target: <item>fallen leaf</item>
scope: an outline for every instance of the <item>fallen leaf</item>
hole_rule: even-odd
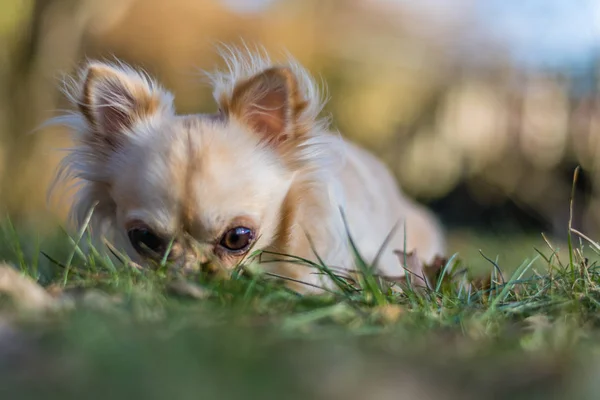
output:
[[[188,281],[182,279],[178,279],[168,284],[167,288],[169,292],[175,295],[197,299],[205,299],[210,297],[210,292],[198,285]]]
[[[546,315],[539,314],[533,315],[528,317],[524,319],[525,329],[532,331],[547,330],[552,326],[550,319]]]
[[[122,299],[116,296],[112,296],[106,293],[99,290],[93,289],[87,289],[84,293],[81,300],[84,306],[95,309],[105,311],[110,311],[114,309],[118,304],[122,302]]]
[[[56,305],[55,299],[41,286],[31,278],[24,275],[8,264],[0,264],[0,295],[4,295],[8,297],[16,308],[31,311],[40,311],[54,308]]]
[[[374,310],[377,316],[385,323],[391,324],[397,322],[404,313],[405,312],[405,308],[397,304],[388,304],[378,307]]]
[[[397,250],[393,252],[397,255],[405,274],[398,277],[384,277],[388,280],[400,283],[406,283],[407,281],[406,275],[410,276],[410,282],[413,287],[427,287],[426,277],[424,273],[424,263],[419,259],[415,250],[408,253],[400,250]]]

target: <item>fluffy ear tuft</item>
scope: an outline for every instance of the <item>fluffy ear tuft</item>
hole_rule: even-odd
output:
[[[256,132],[262,136],[264,140],[274,145],[296,138],[302,134],[303,127],[298,122],[298,118],[308,105],[300,91],[297,79],[292,71],[285,67],[272,67],[236,84],[231,95],[231,98],[222,102],[221,107],[226,114],[235,118],[248,125]]]
[[[118,144],[122,136],[138,122],[161,112],[172,112],[172,98],[171,94],[163,90],[146,76],[124,65],[117,66],[99,62],[91,62],[85,67],[76,100],[81,112],[97,137],[94,142],[114,147]]]

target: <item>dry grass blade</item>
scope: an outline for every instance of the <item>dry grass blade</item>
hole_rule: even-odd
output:
[[[573,212],[574,200],[577,180],[579,175],[580,167],[581,166],[577,166],[574,171],[572,185],[571,194],[569,204],[569,216],[567,238],[568,242],[569,258],[570,265],[572,272],[575,268],[574,263],[574,259],[572,237],[572,232]]]
[[[103,237],[102,241],[105,246],[106,246],[113,256],[119,260],[119,262],[120,262],[132,268],[133,269],[138,271],[142,271],[144,268],[138,264],[130,260],[124,255],[115,248],[109,241],[104,238]]]
[[[82,225],[78,233],[77,239],[74,244],[73,248],[66,262],[63,277],[63,285],[66,286],[71,268],[71,264],[76,253],[79,249],[79,245],[85,233],[88,229],[90,223],[95,209],[99,202],[95,202],[92,206],[88,212]]]
[[[576,234],[577,235],[581,238],[587,241],[596,251],[600,251],[600,244],[597,242],[596,242],[581,232],[574,228],[570,228],[570,230],[571,232]]]

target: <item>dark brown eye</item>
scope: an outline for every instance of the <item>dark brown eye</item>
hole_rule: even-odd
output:
[[[162,255],[166,249],[168,243],[162,238],[153,233],[152,231],[146,228],[133,228],[128,231],[128,236],[132,245],[137,252],[141,254],[155,253],[159,255]]]
[[[248,249],[254,238],[254,234],[252,230],[248,228],[242,227],[237,227],[232,229],[231,229],[224,234],[220,242],[220,246],[232,252],[241,252]]]

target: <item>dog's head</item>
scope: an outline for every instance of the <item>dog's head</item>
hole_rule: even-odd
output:
[[[265,59],[232,52],[227,58],[228,70],[211,75],[218,112],[212,115],[177,115],[174,110],[173,97],[146,75],[122,64],[91,62],[86,65],[69,94],[79,110],[70,122],[76,129],[76,144],[64,161],[64,170],[81,182],[72,211],[80,224],[95,203],[93,222],[108,222],[132,258],[138,261],[161,260],[169,248],[168,258],[181,266],[205,265],[232,267],[244,258],[251,248],[264,248],[280,234],[283,204],[295,179],[320,156],[310,146],[323,127],[317,116],[323,105],[318,90],[310,76],[294,62],[274,66]]]

